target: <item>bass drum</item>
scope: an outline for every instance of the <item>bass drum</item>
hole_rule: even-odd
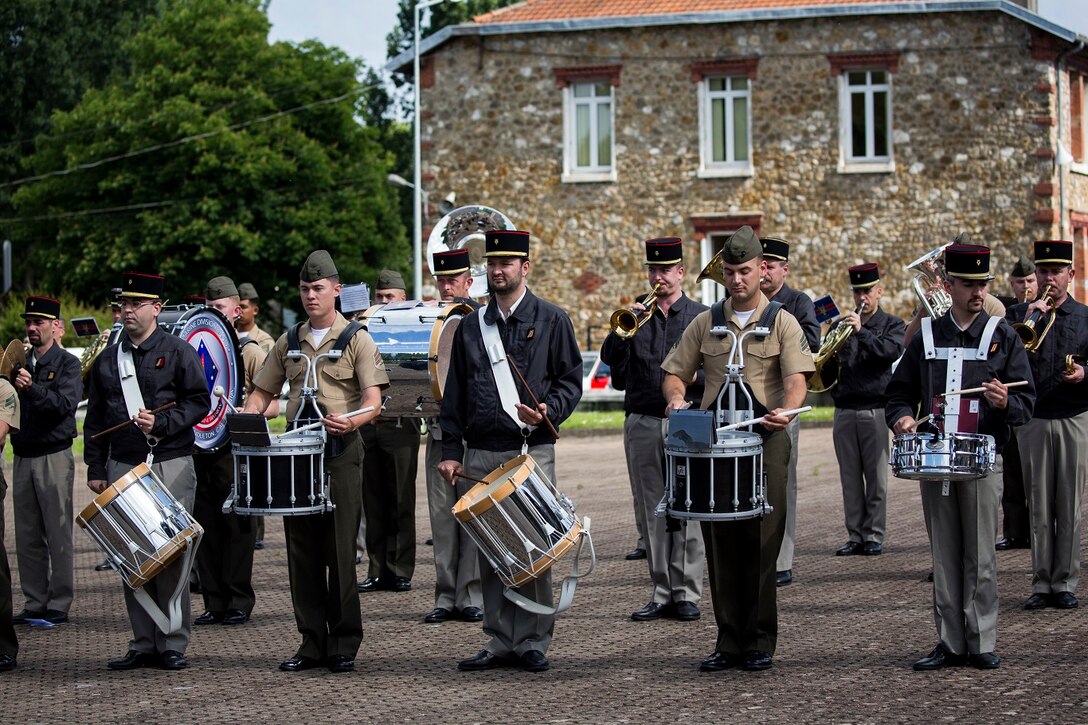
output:
[[[425,305],[415,301],[373,306],[368,309],[361,320],[373,339],[385,364],[390,383],[382,413],[386,417],[437,417],[448,370],[454,334],[463,317],[473,309],[470,305],[462,303],[449,304],[443,307]]]
[[[212,308],[185,305],[176,307],[164,307],[157,322],[166,332],[178,336],[195,349],[202,366],[211,399],[209,412],[194,428],[196,446],[203,451],[210,452],[217,451],[229,443],[226,418],[231,406],[241,407],[244,393],[244,370],[239,342],[234,328],[222,313]],[[221,386],[225,392],[223,397],[216,396],[213,390]]]

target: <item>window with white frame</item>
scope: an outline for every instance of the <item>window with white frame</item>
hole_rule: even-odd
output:
[[[607,80],[573,82],[565,88],[564,104],[565,108],[565,175],[572,177],[582,177],[588,180],[610,180],[614,178],[613,87]]]
[[[701,171],[741,174],[746,175],[751,174],[751,84],[748,77],[743,75],[707,76],[699,86]]]
[[[839,172],[885,172],[894,170],[892,99],[892,79],[898,68],[898,53],[882,54],[862,54],[830,57],[833,73],[838,77],[840,97],[840,129]]]

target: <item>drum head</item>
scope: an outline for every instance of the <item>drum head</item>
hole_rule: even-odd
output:
[[[229,410],[228,401],[235,406],[241,406],[244,387],[244,371],[240,348],[234,328],[218,310],[202,308],[187,314],[177,335],[195,349],[203,369],[211,398],[211,405],[208,413],[194,428],[196,446],[204,450],[215,450],[227,442],[228,436],[226,417]],[[225,392],[223,397],[216,396],[212,391],[221,385]]]
[[[431,331],[428,367],[432,390],[435,400],[439,402],[442,400],[445,382],[449,368],[455,332],[466,314],[472,311],[472,306],[462,303],[450,304],[443,309],[440,318],[433,327]]]
[[[463,521],[471,519],[494,507],[495,503],[503,500],[510,496],[518,486],[524,483],[536,466],[535,460],[528,454],[523,454],[506,462],[485,476],[482,483],[478,483],[465,494],[455,505],[452,510],[456,518]]]

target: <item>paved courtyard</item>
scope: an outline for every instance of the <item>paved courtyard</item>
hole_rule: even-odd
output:
[[[242,626],[197,626],[189,651],[190,668],[182,672],[106,670],[106,660],[124,654],[129,634],[117,573],[92,570],[102,556],[85,532],[76,530],[76,598],[69,623],[50,630],[20,628],[19,668],[0,677],[4,722],[277,722],[607,723],[747,721],[814,722],[962,721],[977,722],[1088,722],[1088,610],[1024,612],[1021,605],[1031,589],[1030,551],[999,553],[1000,618],[997,652],[1004,658],[1000,670],[984,672],[963,668],[917,674],[910,664],[934,647],[936,636],[930,611],[929,557],[916,482],[891,480],[888,533],[883,556],[836,558],[831,552],[845,541],[837,470],[828,427],[801,429],[798,542],[794,584],[779,590],[780,638],[774,668],[766,672],[698,673],[697,662],[714,648],[715,626],[707,592],[699,622],[633,623],[628,615],[648,601],[650,593],[645,562],[623,560],[635,537],[621,435],[564,437],[557,446],[559,485],[591,519],[599,566],[578,588],[573,609],[559,617],[550,656],[552,670],[537,675],[511,670],[464,674],[455,669],[457,660],[475,653],[485,641],[478,624],[454,622],[426,626],[421,617],[433,607],[434,571],[423,485],[417,490],[417,565],[412,592],[361,594],[365,636],[353,674],[332,675],[321,669],[293,675],[276,670],[279,662],[293,654],[299,641],[291,610],[281,521],[268,518],[267,548],[256,553],[254,577],[258,598],[252,621]],[[13,571],[15,561],[10,498],[6,503],[7,545]],[[91,499],[78,466],[77,511]],[[14,570],[16,611],[23,601]],[[193,615],[203,610],[196,595]]]

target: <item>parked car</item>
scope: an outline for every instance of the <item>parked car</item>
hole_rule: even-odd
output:
[[[583,366],[583,390],[582,401],[589,403],[622,403],[624,396],[623,391],[616,390],[611,383],[611,372],[609,366],[601,360],[598,352],[582,352]]]

